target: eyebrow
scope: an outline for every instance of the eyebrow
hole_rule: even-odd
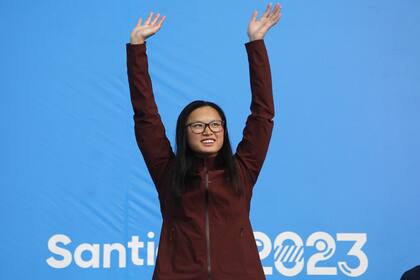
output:
[[[196,123],[194,122],[209,123],[215,121],[222,121],[222,119],[213,119],[207,122],[199,120],[193,120],[189,122],[186,123]]]

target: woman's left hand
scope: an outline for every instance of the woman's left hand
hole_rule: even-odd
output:
[[[256,18],[259,11],[254,11],[251,19],[248,26],[248,31],[247,31],[250,42],[251,41],[263,39],[267,31],[279,21],[282,15],[281,12],[281,7],[280,2],[276,4],[272,12],[271,12],[272,3],[269,3],[264,13],[258,21]]]

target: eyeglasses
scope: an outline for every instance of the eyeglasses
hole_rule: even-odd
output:
[[[207,126],[208,126],[210,130],[214,133],[216,133],[222,131],[224,126],[224,121],[222,120],[215,120],[208,123],[198,122],[194,122],[186,125],[186,127],[188,126],[190,127],[192,132],[196,134],[200,134],[204,132]]]

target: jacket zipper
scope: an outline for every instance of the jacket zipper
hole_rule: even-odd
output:
[[[206,197],[205,195],[206,203],[206,213],[205,211],[206,217],[205,216],[206,222],[206,236],[207,256],[207,265],[208,275],[208,279],[211,279],[211,268],[210,249],[210,245],[209,218],[209,213],[208,209],[209,201],[209,196],[208,187],[209,189],[208,182],[209,184],[208,178],[207,159],[204,159],[205,169],[205,177]]]

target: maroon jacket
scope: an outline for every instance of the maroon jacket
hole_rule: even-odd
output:
[[[153,279],[158,280],[256,280],[265,278],[249,218],[250,204],[253,188],[264,161],[273,127],[274,107],[273,103],[271,73],[266,49],[263,39],[245,43],[248,56],[252,96],[251,113],[248,117],[242,138],[233,157],[237,164],[239,178],[245,188],[245,196],[236,196],[226,177],[222,163],[216,158],[195,158],[193,166],[195,175],[188,182],[179,207],[175,207],[169,191],[169,171],[174,161],[174,154],[168,140],[154,99],[151,80],[148,71],[148,62],[146,52],[146,43],[137,45],[126,44],[128,75],[131,98],[134,111],[135,133],[136,139],[158,193],[163,221]]]

